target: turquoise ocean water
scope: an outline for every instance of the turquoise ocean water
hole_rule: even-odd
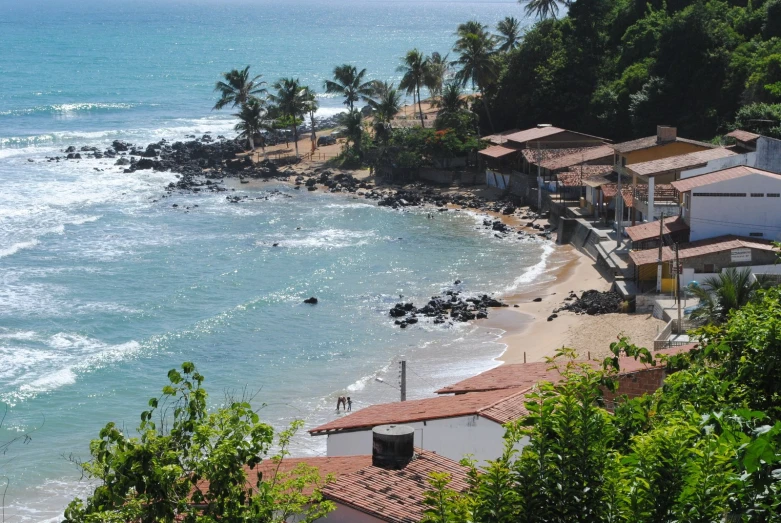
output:
[[[230,114],[211,113],[213,83],[221,71],[248,64],[270,81],[291,74],[318,88],[334,65],[349,61],[368,68],[371,77],[393,80],[399,57],[410,48],[447,53],[457,24],[473,17],[491,25],[506,15],[522,16],[519,4],[494,2],[316,0],[268,1],[0,1],[0,371],[0,409],[9,408],[0,431],[0,442],[34,429],[31,442],[15,444],[0,460],[0,475],[10,478],[4,508],[7,522],[55,520],[69,499],[86,488],[68,457],[85,458],[88,440],[110,419],[133,429],[148,398],[161,389],[167,370],[187,360],[197,363],[216,402],[226,390],[257,390],[263,417],[279,428],[298,416],[310,427],[332,418],[337,395],[352,395],[355,408],[397,398],[397,391],[373,378],[395,383],[400,356],[409,360],[410,397],[424,397],[437,387],[493,366],[502,349],[496,331],[472,325],[436,326],[426,323],[404,330],[394,327],[386,312],[402,295],[419,303],[451,287],[457,277],[467,292],[508,292],[545,281],[555,255],[546,242],[502,241],[476,228],[482,218],[465,212],[440,213],[431,221],[421,212],[397,212],[339,195],[301,193],[281,186],[236,190],[260,198],[233,206],[219,194],[181,195],[155,202],[176,173],[122,173],[112,160],[48,163],[43,160],[70,145],[106,146],[116,138],[142,144],[163,138],[178,139],[192,133],[232,134]],[[322,455],[326,441],[303,435],[294,444],[298,454]],[[339,100],[323,97],[323,115],[339,110]],[[321,300],[315,308],[300,303],[312,294]]]

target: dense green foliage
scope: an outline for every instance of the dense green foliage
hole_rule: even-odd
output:
[[[139,437],[129,437],[116,423],[109,423],[90,444],[91,460],[82,465],[85,474],[100,482],[85,502],[78,498],[69,505],[65,513],[65,522],[197,522],[210,523],[219,521],[281,523],[296,515],[296,521],[311,522],[333,510],[333,503],[324,500],[318,491],[321,480],[316,470],[302,466],[291,473],[278,473],[265,481],[260,473],[256,484],[248,483],[247,470],[257,466],[268,453],[275,439],[273,428],[262,422],[247,401],[228,399],[226,406],[209,413],[207,409],[207,394],[202,385],[204,379],[191,363],[184,363],[181,372],[174,369],[168,373],[170,384],[164,387],[161,397],[149,399],[149,409],[141,413],[141,423],[138,428]],[[277,463],[288,454],[287,448],[294,433],[301,425],[299,421],[277,438],[278,454],[272,458]],[[306,494],[314,486],[314,493]]]
[[[427,500],[429,521],[490,523],[519,522],[628,522],[639,523],[676,522],[781,522],[781,380],[781,287],[758,291],[747,305],[731,313],[725,324],[702,329],[702,348],[665,360],[670,370],[678,370],[667,378],[664,387],[652,395],[617,402],[614,416],[604,409],[604,391],[612,387],[620,355],[633,355],[648,361],[651,353],[633,346],[623,339],[610,346],[616,357],[606,359],[603,373],[574,362],[572,351],[562,350],[550,363],[557,365],[565,378],[560,385],[543,384],[529,399],[529,417],[508,427],[506,451],[501,458],[489,463],[484,473],[473,470],[470,492],[460,495],[448,490],[446,478],[434,477]]]
[[[489,97],[496,128],[530,127],[542,122],[618,139],[654,134],[656,124],[676,125],[683,136],[708,139],[738,126],[780,137],[781,95],[781,3],[777,0],[653,0],[577,0],[572,2],[565,17],[542,19],[529,30],[516,50],[500,56],[501,73],[495,82],[480,87]],[[557,2],[540,2],[553,9]],[[541,19],[556,13],[540,13]]]

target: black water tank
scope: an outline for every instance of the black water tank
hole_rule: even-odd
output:
[[[373,428],[373,442],[372,465],[386,469],[397,470],[403,469],[412,459],[414,455],[414,430],[412,427],[403,425],[382,425]]]

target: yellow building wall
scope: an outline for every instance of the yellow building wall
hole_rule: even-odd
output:
[[[657,277],[657,264],[653,263],[639,266],[639,281],[656,281]],[[671,273],[669,261],[662,264],[662,269],[663,289],[665,284],[666,279],[674,282],[674,277]],[[674,283],[672,283],[670,289],[674,288]]]
[[[683,142],[672,142],[664,145],[659,145],[645,149],[634,151],[627,153],[623,153],[622,157],[626,157],[626,165],[638,163],[666,158],[683,154],[705,150],[706,147]]]

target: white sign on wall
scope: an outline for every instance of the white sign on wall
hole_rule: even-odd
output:
[[[731,261],[734,263],[740,263],[751,262],[751,248],[739,248],[731,250]]]

